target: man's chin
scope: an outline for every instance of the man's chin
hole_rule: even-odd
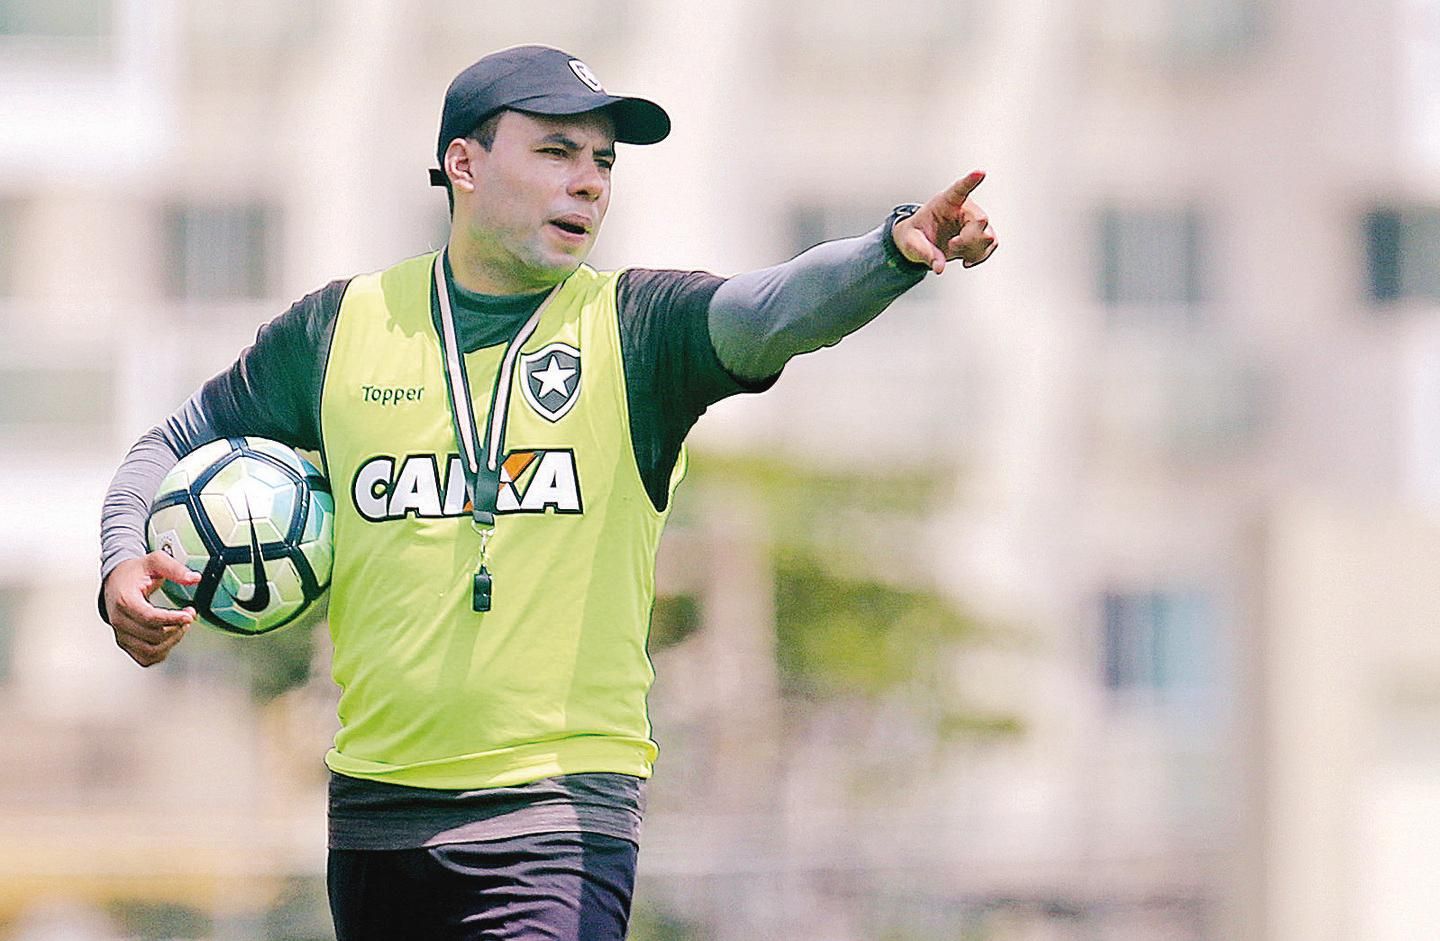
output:
[[[587,245],[586,250],[573,253],[553,254],[541,261],[537,268],[537,272],[542,273],[548,283],[557,283],[567,278],[577,270],[588,256],[589,250]]]
[[[547,245],[532,245],[529,254],[517,254],[516,259],[523,267],[526,279],[540,286],[537,290],[563,281],[575,272],[589,255],[593,242],[584,245],[564,248]]]

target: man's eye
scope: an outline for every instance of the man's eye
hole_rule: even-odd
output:
[[[541,152],[546,154],[565,157],[567,152],[563,148],[555,147],[547,147],[541,149]]]

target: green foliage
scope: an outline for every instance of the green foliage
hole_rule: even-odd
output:
[[[273,633],[252,638],[241,638],[236,653],[244,666],[252,697],[258,702],[266,702],[291,689],[304,685],[310,674],[310,667],[314,653],[316,624],[308,621]]]
[[[224,633],[198,625],[193,627],[172,655],[166,667],[182,674],[207,677],[244,684],[256,704],[263,704],[290,690],[303,685],[308,680],[315,649],[315,631],[325,629],[323,621],[309,617],[270,634],[245,637]]]
[[[728,501],[742,501],[759,515],[773,562],[776,657],[784,694],[812,699],[856,698],[874,700],[899,698],[914,704],[931,721],[938,739],[1016,734],[1021,724],[1015,716],[980,713],[963,705],[951,654],[968,644],[1004,642],[1014,638],[1005,631],[980,623],[928,583],[933,576],[923,544],[928,517],[948,499],[958,475],[950,469],[891,466],[880,472],[849,473],[800,467],[769,455],[746,457],[706,455],[692,460],[690,479],[698,492],[693,509],[721,512]],[[910,545],[906,558],[879,546]]]
[[[106,905],[106,913],[125,937],[146,941],[154,939],[210,937],[214,925],[211,916],[197,908],[172,903],[130,899],[116,899]]]
[[[816,696],[859,694],[872,697],[918,681],[930,686],[944,679],[934,672],[939,668],[937,655],[975,633],[974,623],[934,592],[897,587],[829,572],[820,560],[805,553],[787,552],[778,556],[775,571],[777,658],[787,692]]]
[[[326,881],[322,878],[293,877],[287,880],[284,888],[272,907],[265,913],[259,931],[250,934],[271,941],[333,941],[334,937],[327,900]],[[247,937],[237,933],[235,937]]]
[[[682,642],[697,630],[702,624],[702,616],[698,599],[691,595],[663,595],[656,598],[653,608],[647,646],[651,652],[661,650]]]
[[[708,490],[719,485],[739,487],[762,498],[773,519],[805,518],[845,508],[915,518],[931,511],[951,490],[955,475],[930,468],[894,467],[883,470],[868,468],[865,474],[804,467],[769,456],[740,456],[709,453],[691,458],[686,485]],[[676,510],[685,507],[682,498]]]
[[[652,906],[641,896],[636,899],[635,907],[629,922],[627,936],[630,941],[702,941],[708,936],[699,925]]]

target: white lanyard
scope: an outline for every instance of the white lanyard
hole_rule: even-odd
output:
[[[550,292],[507,345],[496,379],[486,425],[487,448],[482,445],[472,405],[463,352],[459,347],[450,296],[450,287],[444,273],[445,251],[437,253],[434,264],[434,291],[438,307],[439,335],[453,422],[472,505],[472,524],[481,539],[478,568],[475,576],[473,605],[476,611],[489,610],[492,579],[486,567],[488,542],[494,530],[508,405],[515,364],[524,345],[533,335],[558,286]]]

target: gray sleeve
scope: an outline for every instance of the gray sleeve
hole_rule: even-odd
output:
[[[115,567],[125,560],[143,555],[145,551],[145,523],[150,502],[164,477],[181,457],[202,444],[220,437],[203,404],[201,391],[197,393],[163,423],[147,432],[132,446],[114,476],[104,499],[101,521],[101,585]]]
[[[164,422],[144,434],[131,448],[114,476],[104,499],[101,518],[101,585],[117,565],[145,554],[145,524],[150,502],[163,479],[179,458],[205,443],[226,436],[256,435],[282,441],[296,448],[323,451],[319,423],[320,392],[336,317],[348,281],[337,281],[295,303],[290,309],[260,329],[254,344],[243,351],[231,367],[210,380]]]
[[[892,245],[888,223],[862,236],[822,243],[780,265],[736,275],[719,287],[711,302],[707,318],[711,341],[722,365],[738,378],[755,382],[776,375],[791,357],[833,344],[878,316],[895,298],[922,280],[928,268],[906,260]]]

